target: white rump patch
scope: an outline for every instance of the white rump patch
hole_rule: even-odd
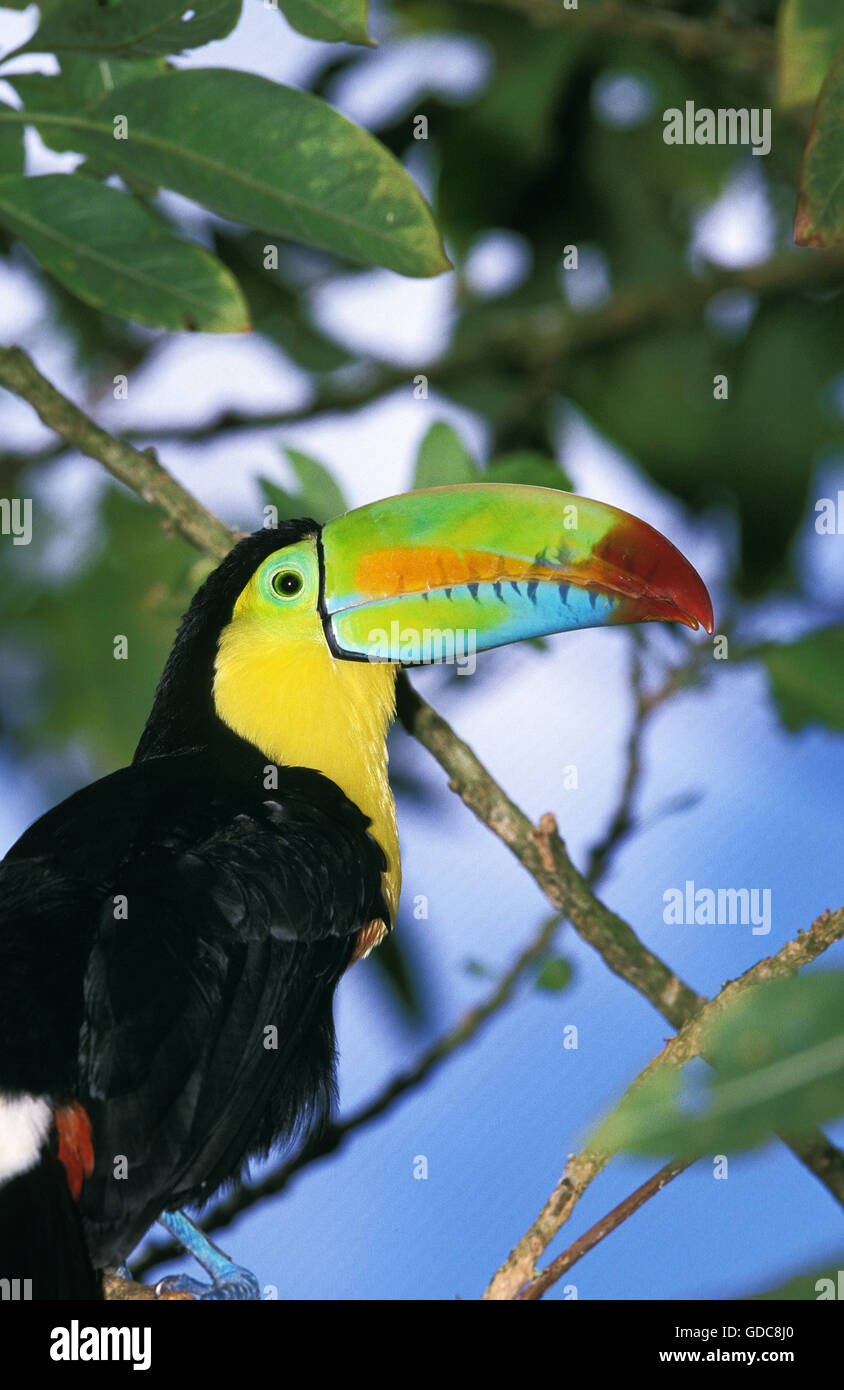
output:
[[[52,1109],[44,1099],[30,1095],[11,1097],[0,1095],[0,1184],[33,1168],[37,1163],[52,1121]]]

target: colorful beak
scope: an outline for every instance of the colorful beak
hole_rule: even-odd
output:
[[[695,570],[665,537],[641,520],[615,508],[565,492],[530,486],[480,483],[434,488],[391,497],[356,509],[325,525],[321,534],[323,569],[322,615],[326,637],[335,656],[351,659],[419,663],[449,660],[449,645],[470,642],[472,650],[483,650],[526,638],[603,625],[666,620],[713,632],[713,612],[708,592]]]

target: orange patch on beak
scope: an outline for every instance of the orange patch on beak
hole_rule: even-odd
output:
[[[571,582],[575,576],[550,562],[538,563],[511,557],[504,558],[492,552],[418,546],[386,549],[363,556],[355,572],[355,583],[359,592],[372,599],[383,599],[449,587],[481,582],[545,580],[563,583]]]

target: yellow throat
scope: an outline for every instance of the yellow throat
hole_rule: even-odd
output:
[[[334,781],[371,821],[371,832],[385,853],[384,895],[393,923],[400,893],[401,871],[395,805],[387,774],[387,731],[395,713],[395,668],[390,665],[338,660],[329,652],[315,606],[280,615],[268,605],[254,576],[238,598],[231,621],[220,635],[213,690],[217,714],[232,730],[258,748],[272,764],[313,768]]]

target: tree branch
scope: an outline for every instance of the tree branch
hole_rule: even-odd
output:
[[[582,0],[577,10],[565,10],[562,0],[462,0],[466,2],[513,10],[540,27],[582,27],[606,34],[670,46],[682,57],[692,59],[724,58],[734,59],[743,65],[765,70],[773,66],[775,50],[773,29],[759,25],[738,24],[723,16],[699,19],[667,11],[647,11],[616,0],[602,0],[594,5]]]
[[[484,328],[471,343],[456,349],[426,367],[431,387],[446,392],[472,380],[475,371],[501,365],[532,386],[541,375],[550,393],[564,389],[566,357],[619,342],[690,316],[702,308],[714,294],[727,289],[740,289],[767,298],[844,282],[844,248],[787,252],[760,265],[741,270],[710,267],[704,275],[687,277],[671,285],[640,291],[619,291],[601,311],[578,315],[563,307],[528,312],[489,309]],[[170,426],[126,431],[124,441],[200,443],[227,433],[288,427],[313,420],[326,413],[346,413],[360,409],[394,390],[412,387],[409,373],[373,359],[371,376],[358,386],[331,382],[322,387],[307,406],[289,410],[248,413],[227,409],[200,426]],[[42,419],[68,443],[95,457],[131,487],[129,477],[112,467],[112,463],[42,414]],[[26,458],[32,464],[49,462],[65,450],[53,445]],[[24,462],[18,452],[0,454],[0,469],[15,470]],[[32,384],[13,385],[8,376],[4,384],[31,400]],[[99,430],[98,434],[124,450],[129,446]],[[219,553],[198,538],[194,543],[219,559]],[[123,452],[124,464],[138,455],[133,449],[131,456]],[[24,357],[18,348],[4,350]],[[84,435],[90,445],[95,439],[86,431]]]
[[[626,1198],[555,1259],[516,1295],[516,1301],[538,1300],[565,1273],[579,1260],[653,1197],[697,1160],[672,1160]]]
[[[174,531],[218,561],[228,553],[236,537],[225,525],[209,512],[160,465],[151,449],[142,452],[102,429],[60,392],[41,374],[27,355],[18,347],[0,348],[0,384],[29,402],[44,423],[66,442],[102,464],[107,470],[166,516]]]
[[[611,857],[635,827],[633,805],[642,770],[642,746],[648,715],[656,705],[646,708],[643,684],[644,674],[641,656],[642,640],[634,628],[632,646],[631,683],[634,699],[634,713],[625,748],[625,770],[621,792],[613,817],[604,836],[590,848],[584,875],[587,884],[594,888],[602,876]]]
[[[106,1301],[196,1301],[193,1294],[164,1288],[158,1293],[155,1287],[132,1279],[128,1280],[119,1275],[116,1269],[110,1268],[103,1272],[103,1296]]]

